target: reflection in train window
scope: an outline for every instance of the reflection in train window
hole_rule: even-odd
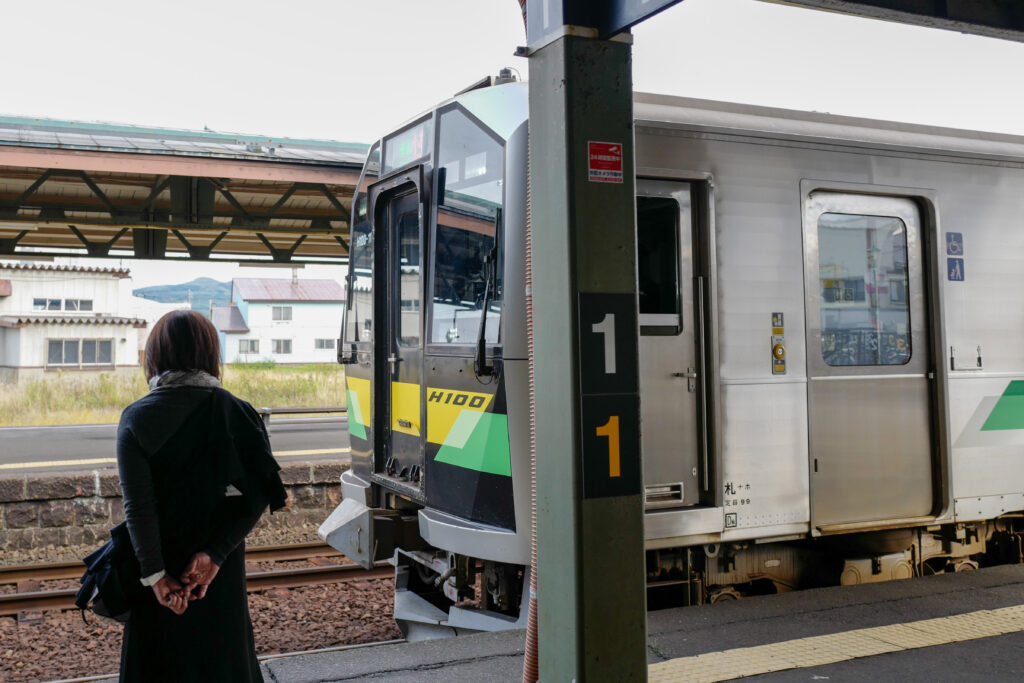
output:
[[[439,172],[438,204],[433,275],[433,298],[430,343],[468,346],[476,343],[485,304],[487,309],[484,339],[490,344],[498,341],[501,304],[501,288],[500,229],[504,166],[503,151],[500,143],[458,109],[450,109],[440,116],[438,160]]]
[[[678,247],[677,243],[679,204],[672,198],[638,196],[637,201],[637,253],[639,314],[680,314],[679,294]]]
[[[908,297],[907,232],[903,221],[894,217],[825,213],[820,216],[818,225],[820,300],[822,325],[821,344],[824,361],[831,366],[903,365],[910,361],[911,355],[910,318]]]
[[[347,342],[369,342],[371,338],[372,314],[372,285],[373,243],[372,223],[368,214],[368,201],[367,186],[376,180],[380,161],[379,143],[371,149],[366,166],[366,171],[354,200],[351,214],[352,226],[350,249],[350,285],[345,317],[344,338]]]

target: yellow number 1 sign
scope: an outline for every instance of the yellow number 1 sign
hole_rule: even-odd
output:
[[[609,471],[609,477],[621,477],[619,432],[619,418],[616,414],[609,417],[608,421],[603,425],[596,428],[597,437],[608,437]]]

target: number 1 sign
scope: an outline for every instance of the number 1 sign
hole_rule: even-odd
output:
[[[637,336],[636,298],[629,294],[607,294],[579,293],[580,332],[579,336],[581,372],[580,378],[584,498],[591,498],[639,494],[641,490],[641,475],[638,419]]]

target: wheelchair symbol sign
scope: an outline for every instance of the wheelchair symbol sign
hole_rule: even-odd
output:
[[[962,233],[954,232],[946,232],[947,254],[949,256],[963,256],[964,252],[963,243],[963,237]]]

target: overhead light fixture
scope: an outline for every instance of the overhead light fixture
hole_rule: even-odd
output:
[[[0,229],[23,231],[21,230],[34,230],[38,229],[38,224],[34,222],[0,221]]]

